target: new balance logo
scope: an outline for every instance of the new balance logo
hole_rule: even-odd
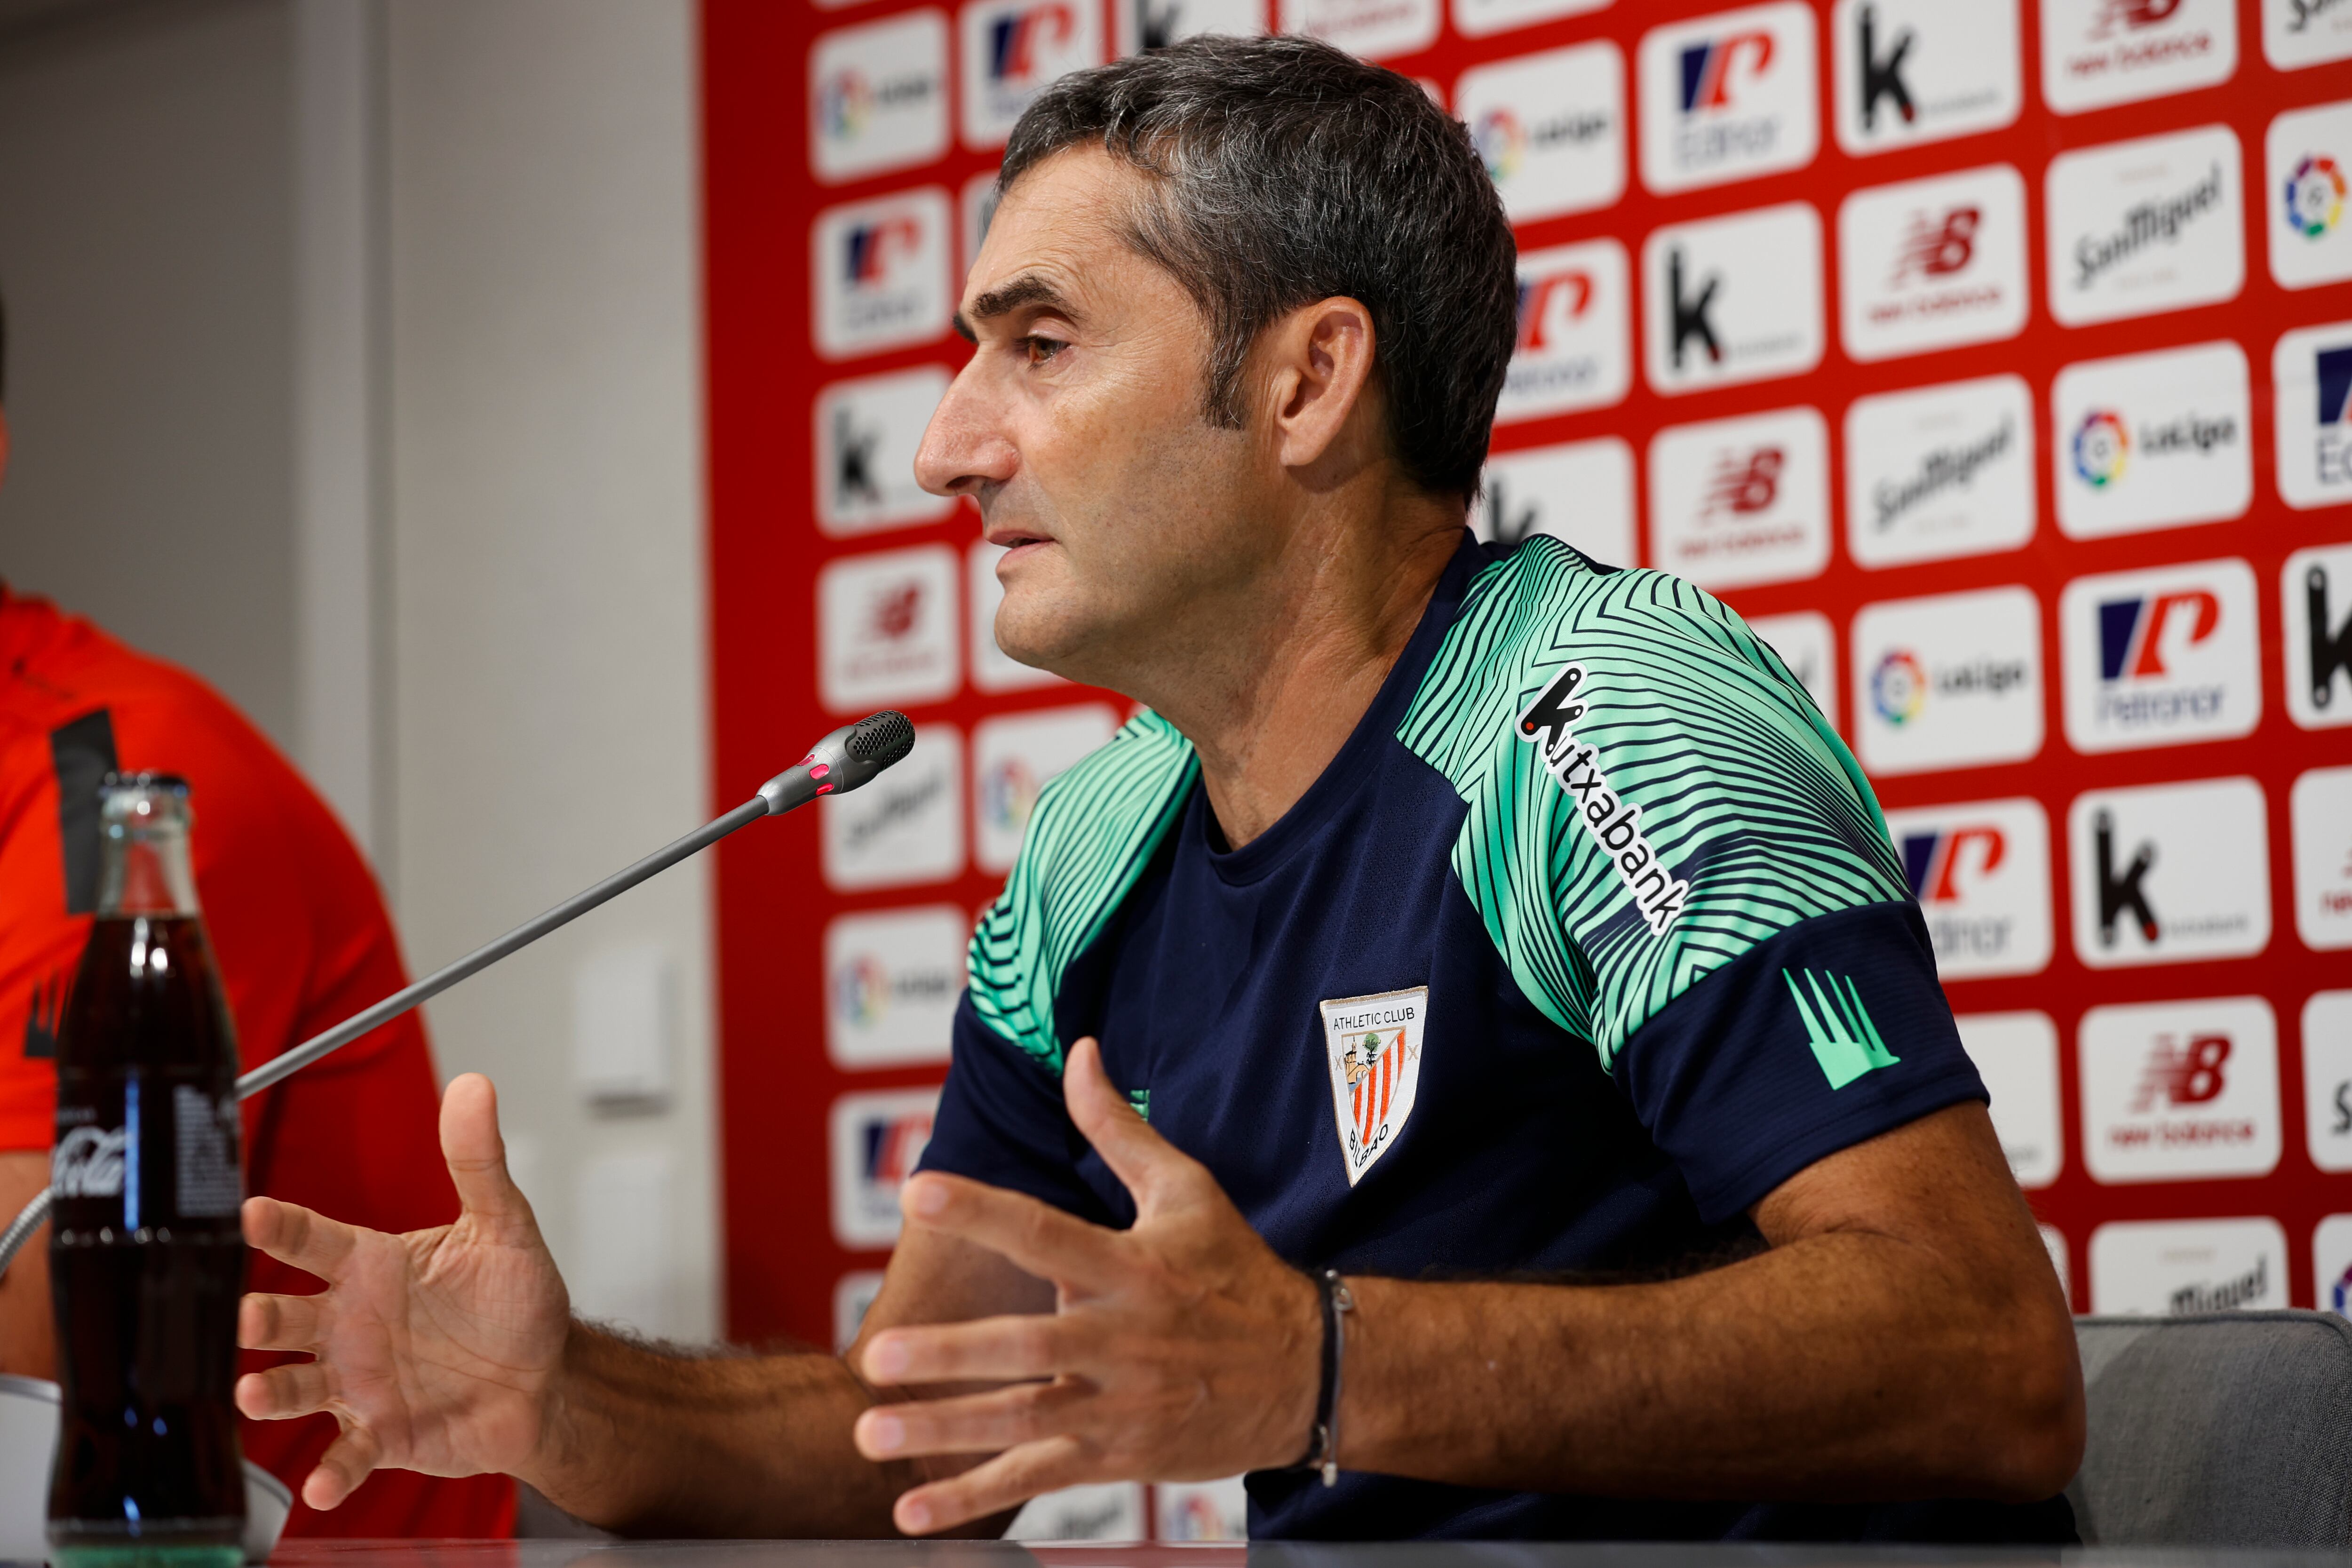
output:
[[[2340,672],[2352,676],[2352,606],[2347,608],[2342,624],[2331,624],[2330,577],[2326,566],[2315,563],[2305,574],[2309,693],[2314,709],[2326,710],[2333,702],[2335,676]]]
[[[1709,314],[1722,279],[1719,273],[1710,274],[1695,299],[1686,295],[1685,288],[1685,252],[1679,245],[1670,250],[1667,258],[1669,295],[1671,306],[1671,361],[1676,371],[1684,368],[1685,346],[1694,337],[1702,344],[1709,363],[1719,363],[1724,356]]]
[[[1833,1091],[1876,1069],[1895,1065],[1901,1060],[1886,1047],[1850,977],[1783,969],[1782,975],[1805,1031],[1808,1043]]]
[[[1875,34],[1877,20],[1875,5],[1864,5],[1859,8],[1857,22],[1861,71],[1860,89],[1862,123],[1865,132],[1875,130],[1877,108],[1882,99],[1891,99],[1895,110],[1906,124],[1916,121],[1916,110],[1903,75],[1904,60],[1916,39],[1914,30],[1906,26],[1895,37],[1888,52],[1883,57],[1877,52]]]
[[[1579,744],[1570,726],[1586,714],[1587,705],[1580,695],[1589,676],[1583,666],[1568,665],[1520,716],[1516,729],[1519,738],[1538,746],[1546,767],[1568,795],[1589,837],[1608,858],[1652,932],[1662,936],[1682,911],[1690,893],[1690,883],[1670,873],[1640,826],[1640,807],[1612,792],[1598,763],[1596,748]]]
[[[1770,510],[1778,496],[1780,480],[1787,458],[1782,448],[1776,446],[1759,447],[1743,456],[1731,452],[1723,453],[1718,458],[1700,515],[1704,519],[1725,515],[1751,515]]]
[[[2105,38],[2120,28],[2137,30],[2168,20],[2178,9],[2182,0],[2107,0],[2094,24],[2090,36],[2095,38]]]
[[[2152,841],[2144,841],[2137,847],[2130,864],[2118,872],[2116,863],[2114,818],[2111,813],[2101,809],[2094,819],[2099,933],[2102,946],[2113,947],[2118,938],[2118,922],[2126,912],[2134,917],[2144,939],[2152,944],[2159,939],[2159,925],[2145,891],[2144,880],[2155,864],[2156,847]]]
[[[2231,1053],[2232,1042],[2226,1034],[2210,1034],[2178,1042],[2168,1037],[2158,1039],[2143,1069],[2132,1103],[2133,1113],[2147,1113],[2160,1104],[2174,1107],[2208,1103],[2221,1096],[2226,1085],[2222,1068]]]
[[[1948,276],[1965,269],[1973,257],[1975,237],[1981,220],[1981,210],[1972,205],[1952,207],[1938,221],[1923,213],[1915,216],[1898,254],[1890,283],[1899,284],[1915,276],[1925,279]]]

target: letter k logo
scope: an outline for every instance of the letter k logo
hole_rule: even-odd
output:
[[[1861,113],[1864,132],[1875,130],[1875,111],[1881,98],[1891,98],[1904,123],[1915,121],[1916,110],[1902,75],[1906,54],[1916,40],[1915,31],[1906,26],[1899,32],[1887,54],[1881,58],[1875,46],[1876,17],[1874,5],[1866,4],[1860,7],[1857,21],[1859,38]]]
[[[1668,252],[1668,293],[1672,312],[1671,363],[1675,371],[1684,368],[1685,343],[1694,336],[1703,343],[1709,363],[1719,363],[1723,355],[1709,315],[1722,277],[1711,273],[1695,299],[1686,297],[1684,279],[1685,254],[1681,246],[1674,246]]]

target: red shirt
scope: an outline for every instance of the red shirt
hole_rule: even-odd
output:
[[[170,772],[188,780],[194,822],[190,843],[198,893],[247,1069],[270,1059],[407,984],[395,937],[371,871],[330,810],[270,742],[219,695],[188,673],[131,649],[91,624],[0,587],[0,1151],[46,1150],[51,1143],[55,1096],[54,1037],[59,1002],[88,935],[95,878],[95,813],[87,813],[88,842],[68,847],[84,814],[60,811],[59,767],[77,783],[77,801],[103,766]],[[449,1222],[457,1204],[437,1146],[437,1086],[420,1016],[412,1012],[244,1103],[247,1189],[380,1230],[400,1232]],[[511,1534],[516,1494],[505,1477],[441,1479],[399,1470],[380,1470],[336,1510],[321,1514],[299,1501],[300,1483],[337,1431],[323,1414],[299,1422],[241,1422],[244,1452],[298,1492],[288,1535],[488,1537]],[[310,1294],[320,1283],[256,1251],[250,1255],[249,1289]],[[246,1353],[247,1371],[289,1359]]]

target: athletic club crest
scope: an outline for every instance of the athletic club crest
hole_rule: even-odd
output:
[[[1415,1103],[1427,1013],[1427,987],[1418,987],[1393,993],[1324,1001],[1319,1005],[1326,1036],[1336,1121],[1344,1170],[1352,1187],[1396,1140]]]

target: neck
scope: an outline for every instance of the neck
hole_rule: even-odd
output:
[[[1460,541],[1460,511],[1444,500],[1414,495],[1366,520],[1313,520],[1294,531],[1267,570],[1253,574],[1245,602],[1217,616],[1213,633],[1196,637],[1162,691],[1133,693],[1170,721],[1196,747],[1210,803],[1229,846],[1237,848],[1263,834],[1307,792],[1353,731],[1410,639]]]

